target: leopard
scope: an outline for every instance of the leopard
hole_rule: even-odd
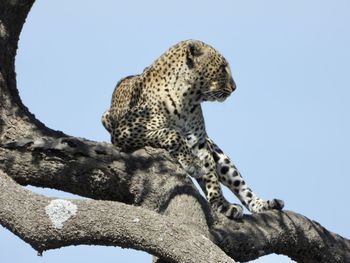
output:
[[[240,219],[243,215],[243,207],[239,204],[231,203],[224,197],[220,183],[230,189],[238,198],[243,206],[252,213],[258,213],[270,210],[283,210],[284,202],[279,199],[264,200],[256,195],[249,187],[236,167],[230,159],[207,135],[201,104],[206,101],[212,101],[223,102],[236,90],[236,85],[233,79],[229,63],[218,51],[211,46],[199,40],[184,40],[171,47],[157,59],[140,74],[129,76],[120,80],[115,87],[112,97],[110,109],[105,112],[102,117],[102,124],[110,134],[112,143],[121,149],[127,151],[139,149],[147,146],[165,149],[172,157],[191,177],[195,178],[213,209],[231,219]]]

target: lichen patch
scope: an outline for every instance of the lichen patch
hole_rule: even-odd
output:
[[[45,208],[45,212],[49,217],[54,228],[58,229],[62,229],[63,228],[63,224],[70,218],[76,214],[77,210],[78,210],[76,205],[69,201],[61,199],[55,199],[50,202]]]

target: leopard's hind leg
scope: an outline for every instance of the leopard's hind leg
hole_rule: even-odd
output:
[[[101,119],[102,123],[106,130],[110,133],[112,132],[112,122],[110,116],[110,111],[108,110],[104,112]]]

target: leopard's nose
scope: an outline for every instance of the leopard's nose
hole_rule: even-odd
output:
[[[231,92],[235,91],[236,87],[236,85],[232,77],[229,82],[228,87]]]
[[[236,89],[236,85],[233,79],[230,67],[227,63],[227,65],[225,67],[226,72],[228,81],[228,85],[227,89],[228,88],[230,92],[232,92]]]

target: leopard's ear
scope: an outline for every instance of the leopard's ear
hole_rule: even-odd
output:
[[[186,54],[186,62],[187,66],[191,69],[195,67],[195,58],[201,56],[203,53],[200,46],[197,43],[193,42],[189,42],[187,47]]]

